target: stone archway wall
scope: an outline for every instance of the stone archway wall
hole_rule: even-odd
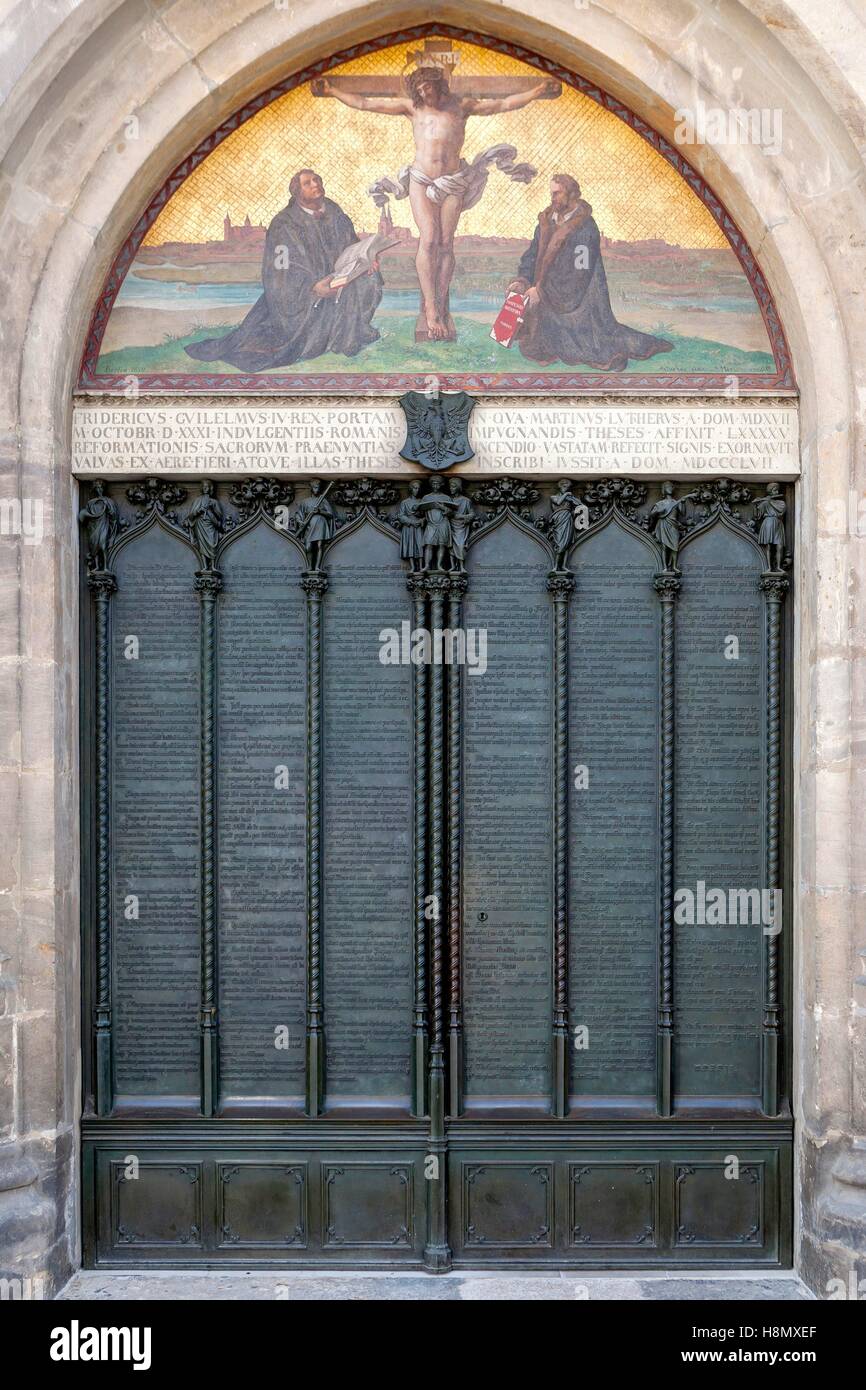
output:
[[[550,0],[541,19],[510,4],[401,4],[263,0],[71,0],[44,7],[22,1],[7,11],[3,50],[4,106],[0,112],[0,233],[5,369],[0,390],[0,496],[42,502],[45,540],[0,536],[0,690],[0,1246],[4,1274],[14,1267],[49,1291],[78,1264],[76,1117],[79,1110],[78,732],[75,490],[70,471],[71,396],[90,310],[108,266],[150,196],[189,149],[248,97],[288,71],[333,50],[412,23],[441,21],[512,39],[596,80],[672,140],[677,107],[774,108],[782,112],[783,152],[771,158],[754,146],[691,147],[688,156],[731,209],[767,276],[788,334],[802,396],[795,753],[796,1008],[799,1262],[804,1275],[821,1294],[829,1278],[866,1274],[866,1019],[863,820],[866,622],[858,605],[866,568],[857,519],[865,496],[866,324],[861,306],[866,267],[866,121],[866,24],[841,0],[642,0],[607,0],[605,7]],[[132,114],[139,122],[134,140],[124,125]]]

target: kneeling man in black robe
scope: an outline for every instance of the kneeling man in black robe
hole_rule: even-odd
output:
[[[673,343],[622,325],[613,316],[600,246],[602,239],[590,205],[581,198],[579,183],[569,175],[555,175],[551,181],[551,205],[540,213],[533,241],[521,258],[517,277],[507,288],[527,297],[523,324],[517,340],[524,358],[546,365],[556,360],[571,365],[584,364],[601,371],[623,371],[630,359],[642,360],[673,349]]]
[[[370,322],[382,296],[382,278],[375,268],[337,290],[330,288],[329,281],[339,254],[358,240],[351,220],[335,202],[325,197],[322,179],[315,171],[303,169],[291,177],[289,204],[274,217],[268,228],[262,266],[263,294],[240,324],[226,335],[186,345],[185,352],[195,360],[227,362],[244,372],[253,373],[332,353],[353,356],[381,336]]]

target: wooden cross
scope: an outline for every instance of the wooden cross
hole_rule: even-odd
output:
[[[491,75],[477,75],[449,76],[449,89],[456,97],[497,98],[529,90],[538,85],[544,78]],[[406,96],[407,92],[403,76],[360,74],[349,76],[334,76],[327,79],[333,88],[363,96]],[[313,96],[322,96],[318,80],[312,82]],[[551,85],[550,97],[554,98],[560,95],[562,85],[558,84],[555,91]]]
[[[461,75],[455,71],[458,56],[449,39],[426,39],[423,49],[406,52],[407,72],[410,67],[440,67],[449,82],[450,91],[458,97],[498,98],[530,90],[544,80],[543,73],[537,76]],[[406,96],[405,74],[397,76],[360,74],[349,76],[335,76],[327,78],[334,88],[360,96]],[[561,84],[550,80],[550,98],[560,96]],[[319,80],[312,82],[313,95],[322,96]]]

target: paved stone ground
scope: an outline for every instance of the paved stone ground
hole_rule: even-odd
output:
[[[740,1274],[578,1274],[574,1271],[507,1274],[475,1272],[435,1276],[412,1274],[277,1271],[269,1272],[186,1272],[150,1271],[129,1274],[80,1271],[57,1297],[62,1300],[187,1301],[319,1301],[323,1300],[422,1301],[528,1301],[568,1300],[699,1301],[731,1300],[788,1301],[810,1300],[814,1297],[794,1273]]]

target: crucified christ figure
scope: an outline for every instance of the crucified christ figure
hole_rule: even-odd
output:
[[[493,146],[469,164],[461,158],[468,117],[492,115],[517,110],[538,99],[556,98],[562,91],[559,83],[549,79],[502,97],[478,97],[454,94],[441,67],[419,67],[406,78],[407,94],[399,96],[361,95],[325,78],[312,83],[316,96],[330,96],[355,109],[410,118],[415,139],[415,160],[399,175],[399,182],[384,178],[370,190],[382,206],[390,192],[399,198],[408,195],[419,235],[416,265],[429,339],[443,339],[456,337],[448,310],[449,288],[454,269],[454,236],[461,213],[476,203],[482,195],[491,163],[519,182],[529,182],[537,171],[529,164],[514,164],[515,149],[507,145]]]

